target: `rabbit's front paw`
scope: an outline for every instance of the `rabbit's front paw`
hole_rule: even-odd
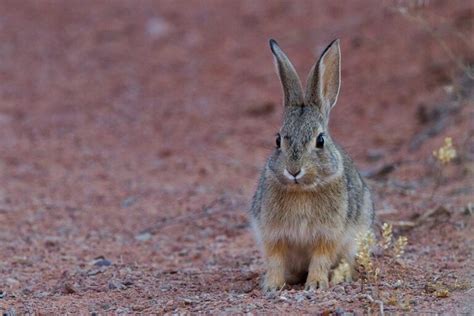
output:
[[[268,272],[267,271],[263,285],[263,290],[266,292],[270,292],[277,291],[281,289],[285,286],[285,281],[283,275],[273,272],[274,273]]]
[[[313,291],[319,288],[320,289],[327,289],[329,286],[329,281],[327,276],[314,276],[316,277],[308,278],[305,284],[305,290],[308,290]]]

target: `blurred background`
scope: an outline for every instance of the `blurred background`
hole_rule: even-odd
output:
[[[342,60],[342,87],[338,103],[331,116],[331,132],[354,159],[375,192],[378,221],[413,222],[425,211],[444,207],[442,226],[420,225],[411,228],[399,225],[413,242],[407,250],[408,263],[418,263],[407,273],[416,283],[406,292],[416,298],[411,310],[460,308],[470,296],[460,291],[441,302],[416,296],[426,278],[454,275],[461,280],[472,280],[472,234],[469,230],[473,203],[473,70],[474,55],[473,30],[474,9],[471,1],[403,0],[366,1],[196,1],[27,1],[1,0],[0,11],[0,309],[11,314],[37,311],[118,313],[192,311],[319,311],[322,307],[311,301],[268,302],[259,289],[262,261],[247,224],[246,212],[261,168],[273,146],[282,115],[282,94],[267,41],[274,37],[289,56],[303,80],[323,49],[335,38],[341,38]],[[443,165],[432,153],[443,146],[445,137],[451,137],[456,158]],[[362,302],[344,302],[346,309],[357,310]],[[438,270],[450,258],[446,272]]]

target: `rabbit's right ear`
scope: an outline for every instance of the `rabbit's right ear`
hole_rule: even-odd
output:
[[[316,64],[312,68],[308,77],[306,92],[306,102],[310,105],[318,106],[327,119],[331,109],[335,104],[339,95],[341,72],[341,59],[339,39],[336,39],[327,47]]]
[[[300,106],[304,104],[304,100],[301,83],[295,69],[284,52],[283,52],[274,39],[270,39],[269,43],[272,52],[275,58],[275,62],[281,82],[284,93],[284,100],[285,106]]]

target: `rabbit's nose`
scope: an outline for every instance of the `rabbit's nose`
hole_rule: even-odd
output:
[[[298,171],[288,170],[288,173],[294,177],[297,177],[298,173],[299,175],[301,171],[301,169],[296,170]]]
[[[288,179],[292,180],[296,180],[301,178],[304,174],[305,173],[304,170],[300,169],[294,170],[290,170],[286,169],[284,170],[284,174]]]

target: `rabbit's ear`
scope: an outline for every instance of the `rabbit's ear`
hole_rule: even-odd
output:
[[[302,106],[304,101],[301,83],[295,69],[284,52],[280,48],[275,40],[271,39],[269,42],[271,50],[275,58],[275,63],[281,82],[284,93],[284,98],[285,106]]]
[[[341,61],[339,39],[336,39],[324,50],[318,62],[314,65],[309,74],[307,84],[305,97],[307,104],[311,105],[318,106],[323,114],[328,117],[329,112],[336,102],[339,93],[341,72],[340,59]]]

